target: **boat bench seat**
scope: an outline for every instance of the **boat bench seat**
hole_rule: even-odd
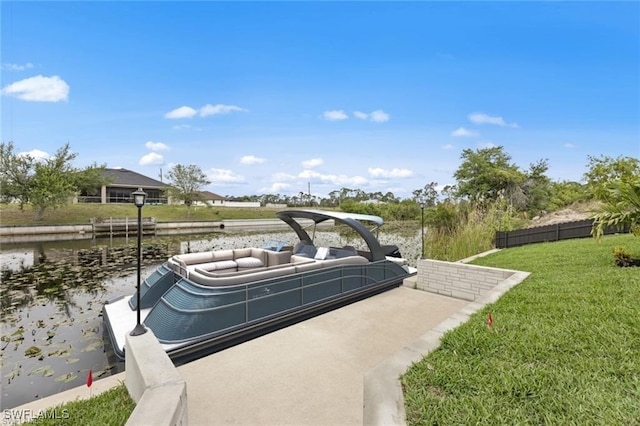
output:
[[[173,256],[169,262],[175,270],[177,266],[192,272],[195,268],[210,272],[215,271],[220,271],[231,272],[249,270],[255,270],[263,268],[289,264],[291,261],[291,251],[276,252],[258,248],[241,248],[243,249],[223,250],[208,252],[183,254]]]
[[[356,265],[369,263],[369,261],[364,257],[358,255],[336,259],[322,260],[310,259],[303,257],[291,256],[291,263],[286,263],[267,267],[249,268],[241,270],[224,269],[220,270],[208,271],[203,269],[198,266],[189,272],[189,278],[200,284],[212,286],[222,286],[233,285],[302,272],[334,266],[343,265]]]
[[[185,271],[190,279],[200,284],[212,286],[222,286],[240,284],[290,274],[303,272],[338,265],[365,264],[369,261],[364,257],[357,255],[338,258],[320,259],[309,258],[304,255],[292,255],[292,251],[277,252],[255,248],[244,248],[231,250],[220,250],[212,252],[192,253],[173,256],[168,263],[175,269],[179,268]]]

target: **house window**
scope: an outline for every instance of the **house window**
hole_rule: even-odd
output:
[[[132,200],[130,194],[131,194],[132,190],[128,190],[117,188],[110,188],[108,192],[108,203],[128,203]]]

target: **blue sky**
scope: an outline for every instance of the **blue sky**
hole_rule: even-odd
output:
[[[67,142],[78,155],[74,165],[82,167],[95,163],[130,169],[155,178],[176,164],[197,164],[213,181],[206,189],[224,195],[275,193],[294,195],[308,190],[319,197],[342,187],[393,193],[403,198],[432,181],[452,185],[462,150],[501,145],[522,170],[540,159],[548,159],[551,179],[580,181],[588,163],[587,156],[640,156],[640,2],[626,2],[47,2],[1,1],[1,69],[2,142],[13,141],[18,151],[41,155],[52,154]]]

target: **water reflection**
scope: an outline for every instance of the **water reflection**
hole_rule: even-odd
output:
[[[2,349],[0,359],[1,409],[6,409],[68,389],[85,384],[88,372],[92,369],[94,380],[123,370],[123,363],[116,362],[105,342],[101,311],[105,302],[117,295],[134,293],[136,283],[135,240],[124,239],[86,240],[9,244],[3,244],[0,256],[2,266],[0,288],[0,342]],[[144,279],[163,261],[174,254],[231,248],[262,247],[267,240],[282,240],[294,244],[297,238],[293,232],[266,232],[238,233],[227,232],[202,235],[145,238],[142,248]],[[405,258],[414,266],[419,255],[420,236],[417,229],[399,229],[393,232],[379,233],[380,244],[397,244]],[[317,245],[327,246],[359,245],[359,239],[356,235],[339,229],[335,232],[320,231],[315,234]]]

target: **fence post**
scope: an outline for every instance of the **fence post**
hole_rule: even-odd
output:
[[[560,225],[558,222],[556,225],[556,232],[555,241],[559,241],[559,235]]]

